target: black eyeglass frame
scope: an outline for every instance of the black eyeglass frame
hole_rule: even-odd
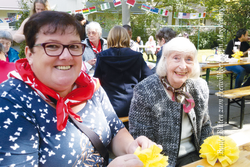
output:
[[[84,52],[86,45],[87,44],[79,43],[73,43],[68,45],[60,44],[62,43],[52,42],[44,42],[46,43],[35,44],[34,47],[38,46],[42,46],[44,50],[44,51],[47,55],[51,57],[55,57],[60,56],[63,52],[65,48],[67,48],[69,52],[72,56],[82,56],[82,55]],[[59,44],[63,46],[63,48],[60,54],[56,55],[49,55],[46,50],[45,47],[47,44]],[[81,44],[82,46],[82,54],[78,55],[73,55],[70,50],[69,47],[70,46],[75,44]]]

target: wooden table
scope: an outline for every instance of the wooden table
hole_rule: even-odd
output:
[[[239,158],[234,164],[230,165],[230,167],[250,167],[250,142],[245,144],[244,144],[240,146],[239,147],[240,151]],[[219,163],[217,163],[213,166],[208,163],[206,159],[202,159],[200,160],[195,162],[184,166],[185,167],[197,167],[199,165],[206,167],[221,167],[223,166]]]
[[[225,63],[207,63],[207,64],[202,66],[201,68],[202,70],[206,70],[206,80],[208,83],[209,79],[210,69],[213,68],[225,67],[229,66],[244,65],[250,64],[250,62],[244,61],[239,61],[241,62],[233,63],[227,63],[229,62]],[[232,85],[232,74],[231,76],[231,80],[230,89],[233,87],[231,87]]]

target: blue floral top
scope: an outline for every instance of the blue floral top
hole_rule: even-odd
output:
[[[46,102],[32,89],[22,81],[12,78],[0,84],[0,133],[1,137],[0,142],[0,166],[53,166],[97,166],[102,164],[103,159],[94,148],[88,138],[69,120],[65,129],[61,131],[57,131],[57,125],[56,109]],[[123,123],[118,118],[114,111],[104,90],[100,87],[94,94],[92,98],[87,103],[85,107],[77,113],[82,117],[84,124],[98,134],[103,143],[107,146],[120,129],[124,127]]]

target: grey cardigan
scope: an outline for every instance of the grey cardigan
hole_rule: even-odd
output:
[[[183,109],[181,104],[173,101],[168,97],[160,80],[157,74],[155,74],[148,77],[136,85],[134,89],[134,93],[131,104],[130,108],[129,117],[129,130],[133,137],[135,138],[141,135],[147,136],[149,138],[153,141],[163,146],[163,153],[169,157],[169,166],[175,166],[178,157],[181,137],[181,129],[182,117]],[[195,80],[188,79],[186,82],[186,87],[188,92],[193,96],[195,103],[194,110],[188,113],[188,116],[192,125],[193,139],[193,143],[197,151],[199,152],[200,146],[207,137],[211,136],[213,132],[212,129],[209,115],[208,114],[208,104],[209,92],[207,84],[205,80],[200,78]]]
[[[86,45],[84,52],[82,56],[82,58],[84,62],[87,69],[87,73],[90,70],[95,70],[95,64],[94,66],[90,65],[87,61],[93,59],[97,58],[96,57],[96,53],[93,50],[89,42],[89,39],[87,38],[83,41],[81,42]],[[107,49],[107,42],[104,38],[100,38],[102,46],[102,51]]]

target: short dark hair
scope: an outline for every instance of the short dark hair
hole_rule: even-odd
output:
[[[73,16],[79,21],[85,20],[84,19],[83,14],[79,13],[77,13]]]
[[[172,38],[176,37],[176,33],[172,28],[166,27],[161,28],[155,35],[156,39],[162,40],[163,38],[165,39],[165,43],[166,43],[172,39]]]
[[[24,27],[24,33],[26,40],[26,45],[31,49],[33,48],[37,39],[37,35],[42,27],[47,26],[49,27],[45,33],[48,34],[53,34],[60,30],[62,34],[64,34],[66,29],[71,26],[74,27],[75,33],[80,36],[82,35],[83,31],[82,32],[82,27],[79,21],[77,21],[74,17],[69,14],[65,12],[51,11],[45,11],[32,15],[26,23]]]
[[[132,31],[132,30],[131,26],[126,24],[127,25],[123,25],[123,29],[124,28],[128,31]]]
[[[247,30],[248,29],[239,29],[236,34],[236,38],[240,38],[241,36],[246,34]]]

